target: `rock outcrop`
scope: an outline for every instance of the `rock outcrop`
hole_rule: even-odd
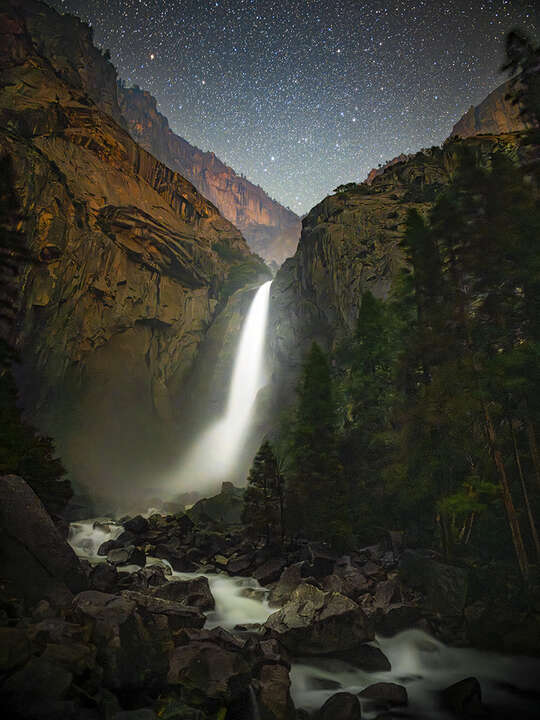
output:
[[[153,475],[166,453],[164,439],[186,376],[206,331],[224,300],[227,279],[233,267],[263,268],[262,261],[252,255],[239,231],[185,179],[136,144],[122,125],[115,70],[92,44],[91,30],[72,16],[63,16],[35,0],[11,0],[2,6],[0,52],[0,155],[8,156],[17,208],[5,223],[19,231],[34,261],[21,268],[21,294],[15,343],[23,362],[17,373],[23,399],[37,425],[54,437],[67,467],[78,481],[110,493],[112,489],[120,493],[151,470]]]
[[[204,152],[177,135],[170,129],[167,119],[158,111],[155,97],[137,88],[123,88],[119,89],[121,109],[132,137],[165,164],[190,180],[200,192],[217,206],[222,214],[240,230],[248,242],[252,250],[269,262],[281,265],[284,260],[294,254],[300,234],[301,227],[300,218],[294,213],[269,197],[260,186],[255,185],[226,165],[211,152]]]
[[[312,209],[304,219],[300,241],[294,258],[287,260],[278,272],[271,289],[270,342],[274,368],[274,394],[279,409],[286,403],[298,375],[301,361],[314,340],[324,348],[329,349],[354,329],[363,292],[370,290],[376,297],[386,297],[403,260],[399,244],[403,234],[408,209],[414,208],[423,213],[427,211],[437,194],[451,179],[458,165],[458,159],[463,148],[467,148],[482,164],[495,149],[518,157],[520,138],[519,134],[475,136],[465,140],[455,138],[446,142],[442,148],[435,147],[388,166],[383,173],[372,178],[371,184],[350,184],[343,186]]]
[[[450,135],[465,138],[481,134],[501,134],[521,131],[527,129],[528,125],[520,115],[520,107],[512,103],[512,99],[508,97],[512,90],[511,82],[507,81],[496,88],[478,106],[471,106],[455,125]]]

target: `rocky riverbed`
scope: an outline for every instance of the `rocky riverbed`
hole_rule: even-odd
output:
[[[196,504],[191,510],[168,514],[157,512],[122,519],[100,518],[72,523],[67,541],[23,479],[10,476],[2,481],[1,518],[10,561],[2,554],[1,694],[13,717],[149,720],[157,716],[166,718],[291,720],[315,716],[319,720],[406,717],[533,717],[540,698],[535,687],[540,661],[493,654],[467,647],[448,647],[440,638],[462,646],[471,644],[466,622],[472,617],[466,571],[419,550],[404,547],[400,534],[389,535],[383,542],[339,558],[320,545],[301,541],[287,547],[267,547],[247,537],[239,522],[241,491],[226,484],[219,495]]]

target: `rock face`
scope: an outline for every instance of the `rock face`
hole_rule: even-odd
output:
[[[20,230],[35,262],[23,269],[17,336],[13,338],[23,360],[18,379],[26,408],[31,408],[34,422],[54,437],[64,461],[79,482],[121,492],[140,475],[156,469],[157,457],[164,453],[164,439],[187,372],[223,298],[222,289],[232,267],[248,264],[262,268],[238,231],[185,179],[137,145],[123,127],[114,68],[92,44],[90,29],[73,17],[61,15],[35,0],[11,0],[1,6],[0,67],[3,79],[0,92],[0,153],[9,159],[17,208],[7,223]]]
[[[119,88],[121,110],[133,138],[165,164],[190,180],[202,194],[213,202],[225,217],[239,229],[247,240],[252,250],[267,260],[279,265],[295,252],[301,230],[300,217],[270,198],[260,187],[253,184],[220,161],[213,153],[202,151],[174,133],[170,128],[167,120],[157,109],[155,97],[137,88]]]
[[[311,584],[303,584],[294,590],[288,603],[279,611],[270,616],[265,626],[272,631],[287,650],[297,656],[330,654],[347,650],[373,639],[373,628],[360,606],[345,596],[338,593],[325,593]]]
[[[22,478],[12,475],[0,477],[0,530],[2,550],[0,556],[0,576],[10,595],[17,597],[32,603],[44,598],[56,604],[70,598],[72,592],[78,592],[86,588],[86,578],[76,555],[56,527],[41,502],[29,486]]]
[[[270,343],[274,369],[274,392],[278,406],[285,403],[298,376],[300,363],[314,340],[327,350],[355,328],[362,293],[369,289],[376,297],[385,297],[403,261],[399,243],[404,231],[407,212],[411,207],[425,213],[433,201],[437,192],[450,181],[457,167],[460,149],[467,146],[480,163],[496,148],[517,156],[519,144],[519,135],[488,135],[447,141],[442,148],[431,148],[387,167],[382,174],[375,176],[369,184],[349,184],[314,207],[303,220],[302,233],[296,254],[280,268],[271,288]]]
[[[509,80],[493,90],[478,106],[472,106],[453,127],[451,136],[459,136],[465,138],[480,134],[501,134],[521,131],[529,127],[519,115],[519,106],[513,105],[511,99],[506,98],[511,91],[511,84]]]

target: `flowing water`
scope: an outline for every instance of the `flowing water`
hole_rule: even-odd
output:
[[[265,383],[265,372],[264,351],[271,281],[267,281],[257,290],[242,328],[231,381],[225,415],[206,430],[193,445],[182,464],[179,476],[189,482],[190,487],[203,491],[218,484],[222,480],[228,478],[234,469],[248,432],[257,395]]]
[[[296,706],[312,711],[321,707],[327,699],[337,692],[348,691],[356,694],[372,683],[381,681],[398,683],[406,686],[410,704],[402,711],[396,709],[392,713],[417,718],[446,718],[438,707],[438,692],[455,682],[470,676],[477,677],[481,684],[484,703],[498,709],[506,709],[503,716],[523,720],[537,717],[535,711],[540,705],[538,686],[540,678],[540,661],[532,658],[506,656],[465,648],[448,647],[420,630],[410,629],[391,638],[378,638],[375,644],[379,646],[391,663],[392,669],[387,672],[367,673],[342,661],[325,658],[295,659],[291,669],[291,692]],[[232,577],[225,574],[185,573],[174,572],[170,567],[169,580],[193,578],[202,575],[206,576],[216,604],[215,610],[207,613],[207,628],[219,626],[229,630],[255,623],[263,623],[275,609],[268,606],[266,590],[253,578]],[[71,525],[69,541],[77,554],[93,563],[106,560],[96,554],[99,546],[104,541],[118,536],[123,528],[112,521],[99,519],[78,522]],[[363,718],[376,717],[378,711],[363,706]],[[167,561],[148,557],[147,566],[157,562],[168,566]],[[127,572],[138,568],[129,566],[121,569]]]

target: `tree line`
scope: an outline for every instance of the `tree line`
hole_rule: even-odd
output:
[[[515,564],[525,581],[540,564],[540,455],[538,436],[540,429],[540,50],[516,31],[507,37],[507,69],[515,79],[513,93],[530,128],[521,144],[519,160],[502,145],[481,161],[463,141],[453,141],[458,164],[452,182],[440,192],[426,215],[410,209],[401,245],[406,264],[395,280],[389,297],[383,301],[366,292],[361,299],[356,331],[327,357],[316,344],[309,351],[298,386],[298,400],[281,434],[289,439],[285,451],[280,444],[277,460],[267,442],[262,450],[274,481],[266,486],[267,495],[279,494],[279,512],[254,515],[249,505],[264,472],[259,455],[250,475],[245,518],[266,528],[267,538],[283,536],[325,540],[337,549],[346,549],[387,529],[404,529],[419,542],[437,547],[447,559],[468,557],[473,562]]]

